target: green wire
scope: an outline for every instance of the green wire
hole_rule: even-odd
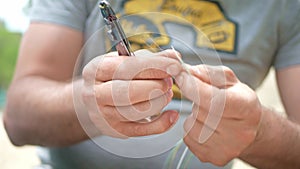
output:
[[[183,140],[181,139],[169,154],[167,158],[165,167],[163,168],[167,169],[171,169],[173,165],[174,161],[175,158],[177,154],[179,149],[181,146],[183,142]]]
[[[187,168],[190,161],[193,156],[193,154],[189,152],[188,153],[188,158],[187,156],[186,161],[185,159],[182,166],[184,166],[181,168],[186,169]]]

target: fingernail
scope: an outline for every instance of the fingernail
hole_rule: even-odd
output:
[[[201,74],[200,70],[196,67],[194,66],[191,67],[191,68],[195,74],[200,76]]]
[[[167,92],[167,96],[169,97],[173,97],[173,93],[172,89],[169,89]]]
[[[166,72],[172,76],[174,76],[178,75],[180,71],[180,67],[178,65],[174,64],[173,64],[169,66],[168,66],[166,70]]]
[[[173,113],[170,115],[170,119],[169,119],[171,124],[175,123],[176,122],[178,118],[178,114],[177,113]]]
[[[164,79],[169,89],[170,88],[171,88],[173,84],[173,82],[172,78],[168,78]]]

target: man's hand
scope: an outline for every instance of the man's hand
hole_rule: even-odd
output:
[[[174,125],[178,118],[178,113],[174,111],[167,111],[161,114],[158,118],[153,121],[141,124],[140,120],[160,114],[163,108],[171,101],[173,94],[171,89],[172,85],[171,75],[175,77],[181,70],[181,66],[176,60],[165,57],[170,54],[168,51],[155,54],[144,51],[137,51],[135,57],[119,56],[115,53],[109,53],[103,56],[99,56],[86,65],[83,72],[84,86],[85,86],[82,94],[82,98],[91,119],[96,126],[100,130],[101,134],[123,138],[148,135],[161,133],[167,131],[170,127]]]
[[[252,142],[256,139],[259,134],[258,132],[261,116],[261,105],[254,91],[244,84],[239,81],[235,75],[229,68],[221,66],[216,67],[200,65],[202,66],[193,66],[190,68],[192,76],[184,72],[183,72],[176,76],[176,82],[184,95],[184,96],[194,102],[192,114],[186,119],[184,126],[186,133],[184,141],[191,151],[203,162],[210,162],[221,167],[234,158],[239,157],[240,154],[249,147]]]

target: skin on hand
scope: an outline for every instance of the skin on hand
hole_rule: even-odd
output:
[[[84,87],[82,94],[82,98],[92,122],[95,124],[102,134],[114,137],[123,138],[163,133],[175,124],[179,116],[177,112],[173,111],[165,111],[156,119],[147,123],[142,123],[139,121],[151,116],[158,115],[162,110],[171,100],[173,95],[172,90],[172,81],[171,76],[176,76],[181,70],[181,66],[176,60],[161,56],[169,54],[163,52],[155,54],[144,51],[136,51],[135,57],[121,56],[116,56],[118,53],[109,53],[94,59],[86,65],[83,71]]]
[[[3,116],[5,128],[10,139],[13,144],[19,146],[29,144],[47,146],[60,146],[71,145],[87,139],[89,139],[79,123],[73,107],[73,99],[72,90],[73,84],[70,82],[72,78],[75,63],[83,45],[84,37],[82,33],[73,29],[55,24],[51,24],[38,22],[31,22],[28,30],[24,33],[20,46],[18,59],[13,79],[7,94],[7,104]]]
[[[237,157],[253,143],[257,136],[261,117],[261,105],[254,91],[238,80],[233,71],[226,67],[220,66],[212,66],[201,65],[197,66],[191,66],[190,69],[192,75],[183,72],[176,76],[176,82],[184,95],[186,97],[194,102],[192,114],[186,119],[184,126],[186,133],[184,141],[191,151],[203,162],[209,162],[219,166],[223,166],[233,159]]]

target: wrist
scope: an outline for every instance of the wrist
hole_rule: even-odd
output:
[[[274,132],[270,132],[270,128],[272,130],[278,131],[278,127],[281,127],[279,126],[275,126],[274,123],[275,118],[273,113],[268,109],[262,106],[261,107],[261,115],[259,124],[257,128],[257,131],[256,136],[253,142],[243,151],[239,157],[240,158],[245,161],[252,161],[263,156],[263,151],[272,151],[272,150],[271,148],[270,150],[268,145],[272,144],[272,140],[273,142],[275,138]]]
[[[252,143],[245,149],[243,151],[240,155],[239,158],[243,159],[243,160],[248,158],[252,156],[252,154],[256,154],[255,152],[257,149],[257,147],[263,139],[262,137],[265,131],[265,122],[264,122],[266,119],[265,109],[267,109],[262,106],[261,106],[255,111],[261,111],[259,112],[260,116],[260,119],[258,123],[255,135],[255,137]]]
[[[85,88],[83,79],[77,79],[79,80],[74,80],[72,84],[70,85],[72,89],[73,112],[76,114],[77,118],[78,121],[82,129],[85,134],[85,139],[88,139],[102,135],[101,134],[101,133],[94,123],[92,121],[86,106],[83,100],[84,98],[83,92],[84,88]]]

